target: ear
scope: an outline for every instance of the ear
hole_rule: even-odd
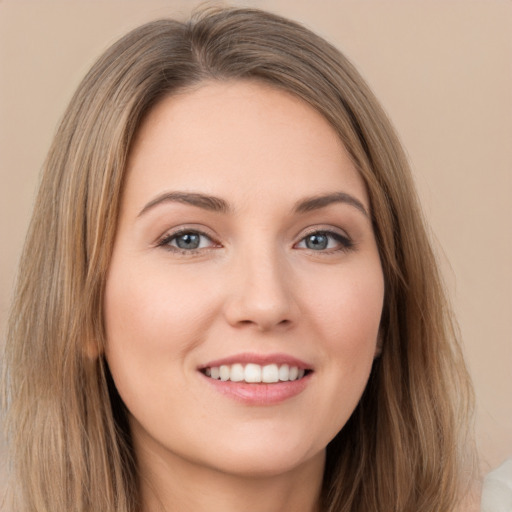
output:
[[[92,338],[88,338],[84,343],[83,350],[83,354],[85,358],[91,360],[95,360],[103,354],[103,349],[100,345],[96,340]]]

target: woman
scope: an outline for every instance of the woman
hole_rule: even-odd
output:
[[[434,511],[455,511],[466,494],[472,461],[466,430],[472,403],[471,387],[403,153],[391,126],[371,92],[349,62],[325,41],[294,23],[258,10],[208,10],[187,24],[162,19],[134,30],[109,49],[92,68],[70,103],[48,157],[22,261],[6,347],[4,383],[13,469],[13,510],[51,510],[154,511],[161,510]]]

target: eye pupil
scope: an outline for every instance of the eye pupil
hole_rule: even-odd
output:
[[[307,237],[305,242],[308,249],[321,250],[327,248],[328,244],[328,237],[323,234],[312,234]]]
[[[176,238],[176,245],[181,249],[197,249],[200,244],[200,235],[193,233],[186,233],[181,235]]]

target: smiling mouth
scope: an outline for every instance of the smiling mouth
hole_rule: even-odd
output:
[[[277,364],[260,365],[251,363],[245,365],[237,363],[236,364],[207,367],[200,370],[203,374],[212,379],[223,381],[253,383],[262,383],[269,384],[283,382],[296,381],[302,379],[313,371],[286,364],[277,365]]]

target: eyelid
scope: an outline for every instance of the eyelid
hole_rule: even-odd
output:
[[[301,239],[309,235],[319,233],[334,234],[350,240],[351,238],[345,230],[338,227],[333,226],[329,225],[314,225],[316,226],[311,226],[304,229],[302,233],[299,235]]]

